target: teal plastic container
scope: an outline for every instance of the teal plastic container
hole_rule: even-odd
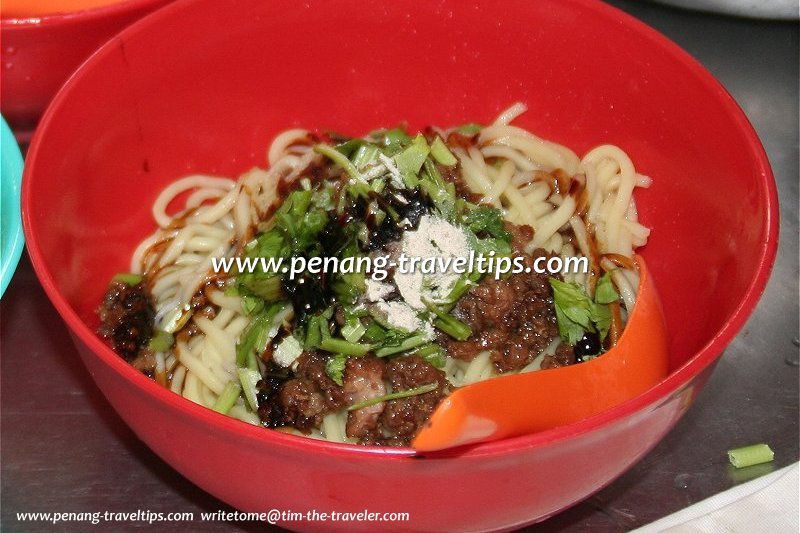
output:
[[[5,120],[0,117],[0,165],[2,169],[0,216],[0,298],[3,295],[15,271],[23,248],[24,242],[20,209],[20,199],[21,181],[23,170],[23,159],[18,145],[11,130]]]

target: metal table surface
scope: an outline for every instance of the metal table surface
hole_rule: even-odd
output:
[[[727,87],[749,116],[766,148],[778,182],[781,210],[780,248],[772,277],[757,310],[725,354],[701,396],[674,430],[641,462],[598,494],[545,522],[528,528],[533,532],[624,531],[650,522],[751,478],[798,461],[798,158],[798,23],[765,22],[680,11],[654,4],[617,0],[613,3],[663,32],[695,56]],[[79,360],[66,328],[43,293],[28,260],[24,257],[0,307],[2,448],[0,525],[4,531],[86,530],[89,524],[25,524],[16,519],[17,512],[54,511],[135,511],[139,509],[158,512],[231,510],[228,506],[192,485],[139,441],[105,401]],[[725,451],[731,447],[765,441],[776,451],[773,464],[736,471],[728,466]],[[218,531],[261,530],[262,524],[202,523],[173,523],[175,530]],[[149,527],[144,522],[114,525],[115,530]]]

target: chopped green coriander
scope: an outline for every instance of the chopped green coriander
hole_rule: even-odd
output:
[[[343,386],[343,375],[348,356],[344,354],[336,354],[327,360],[325,369],[328,376],[339,386]]]
[[[429,301],[422,299],[423,302],[429,310],[437,316],[433,323],[434,326],[457,340],[463,341],[468,339],[473,334],[470,326],[438,308],[438,306]]]
[[[318,236],[328,223],[329,218],[324,205],[326,196],[317,191],[295,190],[287,197],[275,213],[275,230],[280,231],[280,235],[295,254],[306,252],[318,244]],[[263,257],[274,257],[274,255],[262,254]]]
[[[241,294],[242,309],[244,313],[248,315],[252,315],[256,314],[260,312],[264,309],[265,303],[262,299],[256,296],[247,294]],[[225,294],[230,295],[227,290]]]
[[[553,291],[553,295],[560,336],[565,343],[574,346],[583,336],[587,332],[598,332],[602,341],[607,335],[611,320],[611,312],[607,305],[597,303],[591,300],[582,287],[574,283],[567,283],[554,278],[548,278]]]
[[[367,143],[364,139],[356,138],[351,138],[344,140],[345,138],[339,134],[329,132],[329,136],[332,139],[343,140],[335,145],[335,149],[347,157],[350,158],[356,150]]]
[[[277,303],[271,305],[254,317],[250,324],[241,335],[236,350],[238,367],[248,367],[254,370],[257,369],[256,356],[265,350],[269,342],[277,333],[279,325],[289,308],[288,304],[282,303]]]
[[[350,177],[357,180],[361,180],[361,177],[357,169],[350,160],[350,159],[339,151],[332,147],[324,144],[319,144],[314,147],[314,151],[323,155],[330,159],[344,170],[345,170]]]
[[[376,178],[371,181],[369,186],[372,191],[380,195],[385,189],[386,185],[386,180],[383,178]]]
[[[358,342],[365,333],[367,328],[362,323],[358,317],[350,317],[341,329],[342,336],[349,342]]]
[[[419,334],[404,338],[399,344],[393,345],[385,345],[375,351],[375,355],[378,357],[383,357],[400,353],[419,347],[428,342],[428,339],[425,335]]]
[[[456,196],[455,185],[451,182],[445,181],[436,166],[429,157],[424,163],[419,185],[420,189],[430,198],[436,209],[445,220],[452,223],[456,221]]]
[[[378,143],[383,146],[384,151],[386,155],[391,157],[399,152],[412,141],[411,139],[405,131],[401,128],[394,128],[394,129],[375,131],[371,136]]]
[[[374,343],[382,343],[386,339],[388,334],[387,329],[382,326],[376,321],[373,320],[367,327],[365,332],[363,338],[369,342]]]
[[[437,136],[431,145],[430,150],[430,155],[439,163],[446,166],[453,166],[457,164],[457,160],[441,138],[442,137]]]
[[[308,349],[318,348],[323,340],[324,339],[330,337],[328,321],[331,315],[327,311],[313,316],[308,319],[306,323],[306,332],[304,346]]]
[[[375,145],[369,144],[362,144],[356,151],[351,160],[354,166],[358,169],[363,169],[369,164],[375,161],[380,153],[380,150]]]
[[[500,210],[492,207],[484,206],[479,206],[470,210],[464,215],[463,222],[470,230],[478,236],[485,233],[494,238],[498,238],[510,242],[511,238],[511,234],[506,229],[503,214]]]
[[[330,337],[322,340],[318,347],[323,350],[334,353],[338,353],[355,356],[362,356],[372,350],[373,346],[368,344],[362,344],[346,341],[348,340]]]
[[[280,275],[266,275],[262,272],[257,272],[241,275],[238,283],[257,297],[263,301],[270,302],[278,300],[284,297],[281,279]],[[257,301],[245,302],[245,311],[251,314],[260,307]]]
[[[410,145],[394,157],[395,163],[403,178],[406,184],[410,188],[417,186],[418,180],[417,175],[422,167],[430,152],[430,149],[424,136],[419,133],[412,141]]]
[[[469,274],[464,274],[454,283],[449,293],[446,297],[440,304],[440,309],[449,312],[457,303],[460,298],[468,292],[471,288],[475,286],[475,281],[471,280]]]
[[[610,272],[607,272],[601,276],[598,281],[595,290],[595,302],[602,304],[609,304],[618,300],[619,300],[620,296],[616,290],[612,281]]]
[[[593,315],[591,317],[602,342],[607,337],[611,324],[612,317],[610,308],[604,304],[595,303],[593,306]]]
[[[421,347],[412,353],[424,359],[429,363],[437,368],[441,369],[445,367],[446,363],[446,355],[442,347],[435,343],[431,343]]]
[[[462,224],[469,230],[467,234],[470,247],[477,254],[486,256],[493,254],[497,256],[507,256],[511,254],[511,234],[505,228],[505,224],[502,212],[498,209],[485,206],[476,206],[472,204],[462,202],[460,208],[464,210],[462,214]]]
[[[262,379],[261,375],[258,371],[246,368],[238,368],[237,371],[243,394],[248,404],[253,411],[258,411],[257,387],[257,383]]]

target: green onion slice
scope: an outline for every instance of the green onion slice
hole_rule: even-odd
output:
[[[161,330],[157,330],[151,338],[149,342],[148,347],[154,352],[167,352],[172,346],[174,342],[174,338],[171,334]]]
[[[213,410],[226,415],[235,404],[242,390],[240,384],[235,382],[228,382],[223,391],[219,396],[213,406]]]
[[[437,136],[430,148],[430,155],[439,163],[446,166],[454,166],[458,161],[441,138]]]
[[[112,277],[112,281],[119,282],[129,285],[136,285],[143,280],[143,276],[139,274],[125,273],[119,273]]]
[[[350,177],[356,180],[361,180],[361,177],[357,169],[347,157],[333,147],[323,144],[319,144],[314,147],[314,151],[327,157],[346,171]]]
[[[238,368],[237,371],[241,386],[242,391],[246,400],[253,411],[258,411],[258,404],[256,384],[262,379],[260,372],[247,368]]]
[[[774,458],[774,453],[767,444],[762,443],[733,449],[728,451],[729,462],[736,468],[742,468],[772,461]]]
[[[377,357],[383,357],[407,351],[418,347],[428,343],[428,338],[424,335],[420,334],[418,335],[414,335],[403,340],[400,344],[381,347],[374,352]]]
[[[472,335],[472,331],[469,325],[461,321],[449,314],[444,312],[435,304],[423,298],[422,300],[426,307],[438,317],[434,321],[434,326],[457,340],[462,341],[466,340]]]
[[[344,339],[330,337],[323,339],[320,343],[319,348],[325,351],[354,356],[362,356],[369,352],[374,347],[371,345],[350,342]]]

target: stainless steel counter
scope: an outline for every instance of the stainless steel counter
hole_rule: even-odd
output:
[[[590,499],[531,529],[536,532],[621,531],[642,525],[744,481],[798,460],[798,24],[743,20],[676,10],[659,5],[620,0],[611,2],[660,30],[698,58],[728,89],[744,109],[764,142],[778,182],[781,208],[780,246],[773,276],[753,316],[729,348],[697,402],[669,436],[632,470]],[[17,511],[123,511],[150,510],[154,512],[211,511],[230,508],[190,484],[142,444],[110,408],[89,377],[71,343],[67,330],[46,298],[25,257],[0,306],[2,463],[0,467],[2,495],[1,527],[6,531],[87,530],[88,524],[27,524],[17,521]],[[756,442],[768,442],[776,454],[773,464],[736,471],[727,465],[726,449]],[[192,523],[177,523],[157,530],[232,531],[262,529],[259,524]],[[146,522],[120,524],[114,530],[147,528]]]

